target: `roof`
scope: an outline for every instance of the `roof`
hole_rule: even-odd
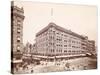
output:
[[[37,36],[41,34],[47,30],[51,27],[54,27],[56,29],[69,34],[72,35],[76,36],[77,37],[85,39],[85,37],[76,33],[71,31],[72,30],[68,30],[60,26],[59,26],[52,22],[51,22],[47,25],[49,26],[47,26],[38,32],[36,35]]]
[[[18,16],[24,19],[25,18],[24,14],[24,10],[23,7],[20,8],[16,6],[11,6],[11,14],[14,15]]]

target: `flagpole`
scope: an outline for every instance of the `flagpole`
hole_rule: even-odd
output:
[[[53,8],[51,8],[51,16],[50,14],[51,18],[51,23],[53,20]]]

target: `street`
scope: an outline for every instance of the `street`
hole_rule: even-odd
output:
[[[48,61],[50,62],[44,61],[40,61],[42,62],[38,65],[36,65],[32,64],[28,65],[29,66],[25,69],[24,70],[20,69],[21,70],[15,73],[36,73],[51,72],[55,72],[59,71],[57,72],[62,71],[68,71],[81,70],[96,69],[97,68],[96,65],[97,67],[97,62],[96,61],[98,60],[88,57],[80,57],[82,58],[77,58],[68,60],[58,61],[52,62]]]

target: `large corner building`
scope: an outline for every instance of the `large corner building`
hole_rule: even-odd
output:
[[[90,48],[89,47],[90,45],[89,46],[90,41],[88,41],[88,37],[87,36],[83,36],[73,32],[70,30],[68,30],[57,25],[55,23],[51,22],[52,23],[49,23],[47,27],[44,28],[36,34],[36,50],[38,55],[45,56],[62,56],[60,57],[65,56],[75,56],[84,54],[89,53]],[[94,43],[90,43],[93,44],[94,44],[94,45],[91,45],[94,46],[96,44]],[[91,51],[92,51],[92,47],[91,46]]]

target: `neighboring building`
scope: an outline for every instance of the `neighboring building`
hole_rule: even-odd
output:
[[[24,53],[26,54],[30,54],[33,49],[32,44],[31,44],[28,42],[27,42],[25,47],[24,48]]]
[[[47,27],[44,28],[36,34],[36,47],[37,53],[38,55],[47,56],[62,56],[60,57],[65,56],[73,56],[77,55],[76,56],[88,53],[89,52],[88,49],[88,45],[87,47],[88,42],[88,38],[87,36],[83,36],[73,32],[70,30],[68,30],[59,26],[54,23],[50,22],[52,23],[49,23]]]
[[[32,54],[33,48],[31,43],[27,42],[25,46],[24,47],[23,58],[22,56],[23,62],[31,63],[32,59]]]
[[[95,41],[93,40],[88,40],[88,49],[90,53],[95,54],[96,53],[95,46]]]
[[[11,25],[12,29],[11,27],[12,31],[11,29],[12,34],[11,32],[12,38],[12,48],[13,52],[14,52],[18,51],[23,52],[23,24],[24,16],[24,12],[23,8],[19,8],[19,7],[13,5],[13,4],[12,2],[11,11],[11,22],[12,20]]]
[[[28,41],[24,47],[24,54],[36,54],[36,44],[31,45],[33,44],[30,43]]]
[[[97,51],[98,53],[97,46],[95,46],[95,47],[95,52],[94,53],[97,57]]]
[[[35,55],[36,55],[37,51],[36,50],[36,44],[33,44],[32,47],[31,53]]]
[[[23,8],[20,8],[16,6],[14,6],[14,2],[12,0],[11,7],[11,67],[12,71],[11,69],[12,73],[16,73],[14,72],[17,71],[19,67],[20,67],[22,63],[22,59],[20,58],[22,58],[23,46],[23,24],[24,16],[24,12]]]

